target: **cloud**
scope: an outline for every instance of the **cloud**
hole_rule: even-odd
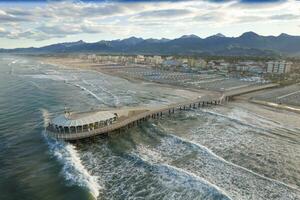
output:
[[[186,9],[165,9],[163,10],[154,10],[142,12],[136,15],[137,18],[160,18],[179,17],[186,16],[192,13],[190,10]]]
[[[300,15],[290,14],[283,14],[281,15],[274,15],[269,17],[270,19],[275,20],[291,20],[300,19]]]
[[[208,21],[206,22],[211,21],[209,22],[214,21],[220,21],[218,20],[222,19],[222,17],[221,13],[213,12],[215,13],[207,13],[200,15],[194,17],[194,20],[199,21]]]
[[[261,16],[251,15],[247,16],[241,16],[237,18],[237,22],[242,23],[252,23],[254,22],[266,20],[266,18]]]
[[[271,9],[281,7],[281,6],[290,2],[292,1],[286,0],[241,0],[239,1],[232,1],[232,7],[248,9],[256,10],[259,9]]]
[[[26,10],[19,8],[11,8],[5,11],[10,15],[17,16],[23,16],[21,17],[28,16],[32,16],[32,14]]]
[[[6,36],[7,35],[7,31],[2,27],[0,27],[0,37]]]
[[[3,29],[0,33],[0,37],[19,39],[46,40],[53,38],[62,38],[71,36],[87,34],[100,36],[103,35],[110,35],[115,38],[132,34],[143,36],[143,34],[154,35],[158,34],[157,29],[168,34],[181,33],[188,34],[197,30],[220,27],[233,26],[237,27],[249,24],[253,27],[262,22],[289,23],[291,27],[297,27],[294,20],[299,20],[300,1],[284,0],[194,0],[182,1],[181,0],[169,1],[138,1],[130,0],[130,4],[127,0],[119,1],[98,1],[100,2],[80,0],[75,2],[69,1],[52,1],[45,3],[25,5],[21,3],[17,4],[13,7],[7,7],[2,3],[0,11],[0,25]],[[169,35],[162,35],[166,37]]]
[[[47,25],[43,26],[37,27],[37,30],[46,34],[53,35],[66,35],[84,33],[97,33],[101,32],[101,26],[93,24],[93,23],[86,22],[82,24],[66,24],[63,26],[58,25],[50,26]]]
[[[3,10],[0,10],[0,23],[7,22],[16,22],[31,21],[27,18],[18,16],[10,14]]]

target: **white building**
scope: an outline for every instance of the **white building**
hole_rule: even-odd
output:
[[[154,63],[157,65],[162,64],[163,60],[161,56],[153,56]]]
[[[267,73],[273,73],[278,74],[289,73],[291,70],[292,63],[290,62],[288,62],[283,60],[281,61],[271,61],[267,62]]]
[[[142,55],[137,55],[134,61],[136,63],[140,63],[138,64],[144,63],[145,59],[146,58]]]

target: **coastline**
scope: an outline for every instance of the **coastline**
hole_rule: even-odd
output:
[[[82,69],[93,70],[105,74],[125,79],[131,82],[136,83],[153,84],[157,85],[161,87],[179,90],[190,92],[195,92],[200,94],[213,95],[220,95],[220,92],[208,90],[200,89],[189,88],[177,85],[174,85],[165,83],[161,83],[150,81],[135,77],[130,77],[123,74],[119,73],[113,71],[113,67],[106,67],[110,64],[101,64],[84,61],[80,59],[63,57],[58,57],[52,56],[54,57],[41,57],[39,58],[42,62],[54,65],[61,66],[72,69]],[[234,97],[234,99],[241,101],[241,99],[244,103],[260,105],[263,107],[267,106],[270,107],[275,108],[279,110],[284,110],[300,114],[300,108],[294,106],[288,105],[282,105],[271,102],[266,101],[256,100],[253,97],[256,95],[261,93],[265,91],[271,90],[273,89],[263,89],[265,90],[251,92],[249,93]],[[119,66],[126,68],[126,66]],[[198,96],[196,94],[194,97]]]
[[[206,146],[219,156],[233,163],[253,171],[266,177],[281,181],[289,185],[298,189],[299,185],[293,180],[287,180],[281,175],[293,176],[287,171],[294,166],[286,166],[285,161],[286,159],[290,160],[298,152],[294,151],[292,156],[284,149],[277,152],[276,148],[281,145],[281,139],[285,142],[293,141],[298,142],[298,134],[294,134],[293,131],[300,130],[299,119],[298,113],[293,112],[250,102],[249,99],[243,95],[238,97],[233,101],[223,106],[215,107],[211,109],[200,111],[214,114],[214,110],[224,118],[228,116],[234,120],[238,119],[240,123],[254,123],[257,127],[266,126],[262,135],[256,135],[255,137],[249,136],[249,140],[246,138],[230,138],[233,144],[240,145],[241,143],[241,149],[235,152],[235,148],[231,149],[231,145],[226,148],[221,146],[217,148],[211,141],[207,143],[203,142],[203,145]],[[98,72],[105,73],[99,66],[88,62],[83,62],[78,59],[75,59],[75,63],[72,58],[63,59],[65,58],[53,59],[42,59],[43,62],[55,65],[72,69],[82,69],[98,71]],[[133,79],[128,79],[138,84],[141,83],[157,85],[159,87],[169,88],[171,92],[181,91],[181,95],[187,97],[186,95],[199,95],[200,91],[199,89],[198,93],[193,93],[187,88],[183,88],[170,85],[151,82],[145,80]],[[267,131],[268,129],[272,130],[278,127],[287,127],[289,133],[283,132],[274,134]],[[278,166],[274,166],[274,170],[278,168],[277,174],[272,174],[272,159],[277,159],[276,155],[280,153]],[[259,143],[255,144],[250,141],[259,140],[255,142],[264,142],[268,148],[260,145]],[[187,125],[182,125],[182,133],[185,133],[188,129]],[[109,75],[124,78],[117,73],[108,73]],[[219,137],[223,140],[228,140],[223,132]],[[260,166],[260,162],[270,167],[265,168]],[[242,162],[246,159],[251,159],[249,164]],[[217,138],[218,137],[215,132],[212,138]],[[181,126],[176,129],[180,130]],[[246,133],[244,137],[248,137]],[[260,121],[256,122],[257,118]]]
[[[137,78],[131,77],[126,76],[120,73],[113,72],[112,68],[107,68],[107,65],[101,65],[89,62],[83,61],[80,59],[69,58],[55,57],[40,57],[39,60],[45,63],[53,65],[62,66],[66,68],[73,69],[82,69],[91,70],[112,76],[124,79],[134,83],[141,84],[139,83],[146,84],[151,84],[155,85],[172,90],[181,91],[183,92],[183,96],[187,95],[188,98],[193,98],[198,97],[198,96],[203,94],[211,96],[220,96],[221,94],[220,92],[201,89],[187,88],[187,87],[169,84],[164,83],[160,83]],[[193,94],[195,95],[190,95]]]
[[[114,73],[110,67],[107,71],[107,65],[101,65],[89,62],[83,61],[80,59],[69,58],[57,57],[41,57],[40,59],[42,62],[54,65],[61,66],[72,69],[83,69],[92,70],[112,76],[118,77],[135,83],[152,84],[172,90],[179,95],[184,96],[188,98],[192,98],[196,97],[200,94],[213,95],[220,95],[218,92],[212,91],[189,88],[182,87],[173,85],[154,82],[136,78],[126,76],[119,73]],[[300,109],[287,105],[280,105],[270,102],[261,101],[252,99],[254,96],[270,89],[266,89],[261,91],[257,91],[242,95],[234,97],[234,101],[229,104],[246,109],[251,108],[249,111],[263,116],[272,120],[279,120],[275,115],[270,114],[266,112],[271,108],[274,113],[278,113],[282,114],[283,111],[289,113],[285,118],[279,119],[284,121],[284,123],[294,127],[300,128],[300,125],[298,125],[297,119],[286,119],[287,116],[292,116],[299,117]]]

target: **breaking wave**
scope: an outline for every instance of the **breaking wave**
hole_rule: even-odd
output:
[[[133,155],[136,159],[140,159],[146,165],[153,167],[155,171],[157,170],[160,175],[160,178],[156,181],[164,181],[165,183],[166,177],[170,177],[176,180],[174,180],[173,184],[180,183],[180,185],[185,185],[190,188],[196,188],[201,191],[201,194],[207,198],[216,199],[222,199],[231,200],[231,198],[226,194],[227,193],[215,185],[212,184],[206,180],[192,173],[180,168],[174,166],[169,164],[161,163],[153,163],[142,155],[133,153]]]
[[[74,86],[79,88],[85,91],[95,98],[96,99],[101,102],[105,104],[105,103],[101,98],[91,91],[84,87],[78,84],[74,84]]]
[[[184,139],[175,135],[171,134],[168,135],[171,137],[173,137],[178,140],[182,142],[187,143],[194,146],[199,148],[205,151],[212,156],[223,162],[232,166],[240,169],[252,174],[261,178],[267,180],[271,182],[275,182],[276,183],[284,186],[290,189],[294,189],[296,190],[298,189],[294,187],[280,181],[270,178],[266,177],[251,170],[241,166],[228,161],[221,157],[215,154],[213,151],[206,147],[202,145],[192,141]]]
[[[114,99],[114,103],[116,107],[118,105],[120,104],[120,100],[119,99],[116,95],[112,93],[108,90],[105,88],[100,86],[100,84],[98,85],[97,86],[92,83],[89,82],[84,79],[82,79],[82,82],[85,84],[97,89],[99,89],[110,96]]]
[[[65,179],[72,185],[76,185],[87,188],[96,200],[102,188],[98,182],[98,177],[91,175],[86,168],[85,168],[75,147],[71,144],[56,140],[51,138],[46,135],[44,130],[43,135],[48,146],[51,154],[53,156],[63,165],[62,174]],[[49,120],[49,114],[47,110],[41,109],[44,120],[45,126]]]
[[[142,146],[138,146],[137,148],[138,152],[136,153],[139,158],[150,165],[156,166],[165,172],[161,174],[173,174],[173,176],[180,176],[180,178],[184,178],[187,181],[190,179],[197,182],[197,186],[201,186],[202,190],[203,190],[208,194],[213,196],[216,195],[222,196],[225,199],[231,199],[227,193],[223,190],[217,186],[211,183],[205,179],[193,173],[177,167],[167,163],[165,163],[161,157],[158,152],[152,150],[144,147]],[[190,184],[192,184],[192,181],[190,181],[189,180]]]

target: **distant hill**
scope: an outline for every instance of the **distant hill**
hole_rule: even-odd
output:
[[[55,44],[38,48],[30,47],[32,48],[0,49],[0,53],[19,53],[40,54],[63,53],[110,53],[133,54],[154,54],[167,55],[171,54],[186,55],[208,55],[241,56],[263,56],[286,55],[300,55],[300,36],[293,36],[285,34],[282,34],[278,36],[262,36],[252,32],[247,32],[238,37],[227,37],[221,34],[220,33],[206,38],[201,38],[195,35],[185,35],[179,38],[173,39],[146,39],[134,37],[126,38],[128,39],[107,41],[103,40],[93,43],[88,43],[81,41]]]

